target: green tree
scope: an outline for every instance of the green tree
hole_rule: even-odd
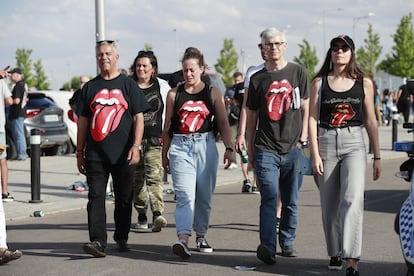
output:
[[[299,57],[294,57],[294,62],[295,62],[302,65],[307,69],[308,77],[311,80],[315,75],[315,68],[319,61],[318,60],[315,47],[312,49],[309,43],[306,39],[304,39],[302,44],[297,44],[300,48],[300,52]]]
[[[21,48],[23,49],[17,49],[15,59],[16,57],[16,66],[22,70],[23,75],[25,82],[29,88],[32,88],[45,90],[49,89],[49,85],[46,74],[44,72],[41,60],[36,61],[33,65],[31,58],[32,50]],[[32,73],[32,69],[34,69],[34,74]],[[32,68],[32,64],[33,66],[35,68]]]
[[[369,24],[367,32],[368,34],[368,38],[364,39],[365,44],[364,47],[360,47],[357,51],[357,61],[362,70],[367,74],[373,77],[376,75],[378,65],[376,65],[380,56],[382,52],[382,46],[380,46],[380,36],[373,33],[373,29],[371,24]]]
[[[237,72],[238,55],[236,50],[233,44],[233,39],[224,39],[224,43],[223,48],[220,52],[220,56],[217,60],[217,62],[214,66],[217,73],[221,74],[224,83],[226,87],[231,86],[233,83],[232,75],[236,70]]]
[[[403,77],[414,78],[414,46],[414,33],[412,19],[412,15],[411,13],[407,16],[403,16],[397,28],[396,33],[392,37],[395,43],[395,44],[392,48],[392,54],[387,54],[385,60],[381,61],[380,68],[384,71],[393,75]]]
[[[50,84],[47,80],[47,77],[43,69],[42,63],[41,60],[39,60],[34,63],[34,70],[35,74],[34,78],[36,81],[35,87],[40,90],[47,90],[50,88]]]

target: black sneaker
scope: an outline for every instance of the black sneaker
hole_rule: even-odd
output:
[[[182,258],[187,258],[191,257],[191,252],[185,242],[181,240],[177,240],[172,246],[172,252],[176,255],[181,257]]]
[[[213,248],[208,244],[207,240],[203,237],[197,237],[196,239],[197,249],[199,252],[204,253],[209,253],[213,252]]]
[[[333,257],[331,257],[330,260],[328,267],[329,270],[342,270],[342,261],[341,257],[337,256]]]
[[[348,267],[346,270],[346,276],[359,276],[359,274],[358,270],[356,270],[352,267]]]
[[[275,256],[265,245],[260,244],[257,249],[257,257],[266,264],[270,265],[275,264],[276,261]]]
[[[251,187],[252,187],[252,185],[249,179],[247,179],[243,181],[242,191],[243,193],[247,193],[249,192]]]
[[[128,246],[127,241],[123,240],[119,240],[121,241],[117,241],[118,251],[121,252],[129,252],[130,250]]]
[[[282,246],[282,251],[280,255],[286,257],[296,257],[297,255],[296,251],[294,250],[293,246]]]
[[[104,248],[99,241],[92,241],[94,242],[89,242],[84,244],[83,247],[84,252],[88,254],[92,255],[97,258],[106,256],[106,253],[104,252]]]

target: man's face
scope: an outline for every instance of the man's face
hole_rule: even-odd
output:
[[[239,76],[241,75],[234,77],[233,80],[234,84],[237,84],[243,82],[243,76]]]
[[[96,56],[98,65],[102,73],[103,72],[111,72],[118,69],[116,67],[119,57],[119,56],[115,51],[113,46],[108,44],[104,44],[99,46],[98,45]]]
[[[10,76],[10,79],[13,80],[11,81],[15,83],[21,80],[22,78],[20,74],[16,73],[12,73]]]
[[[284,42],[280,36],[275,36],[273,37],[268,37],[263,45],[263,48],[265,52],[265,58],[269,60],[278,60],[284,56],[284,53],[287,47],[287,43],[285,41]]]

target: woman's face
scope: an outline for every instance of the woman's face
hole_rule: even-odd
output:
[[[201,75],[202,75],[204,71],[204,67],[199,65],[199,60],[195,58],[190,58],[183,61],[183,73],[185,82],[190,85],[194,85],[199,83],[201,79]]]
[[[332,63],[338,65],[345,65],[349,63],[352,55],[352,51],[350,47],[342,41],[337,41],[332,45],[331,49],[331,53]]]
[[[136,60],[136,74],[139,81],[149,81],[151,78],[155,73],[154,67],[152,65],[149,58],[145,57],[143,57]]]

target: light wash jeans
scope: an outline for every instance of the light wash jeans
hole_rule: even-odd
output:
[[[296,230],[298,222],[298,198],[303,179],[303,175],[298,172],[297,168],[301,149],[295,146],[291,151],[285,154],[279,154],[272,152],[256,152],[255,156],[256,172],[258,183],[260,183],[260,193],[261,197],[260,212],[260,239],[261,243],[271,250],[274,255],[276,252],[276,207],[278,195],[278,189],[280,190],[282,203],[282,207],[279,236],[279,242],[281,247],[286,246],[292,246],[296,237]]]
[[[17,159],[23,159],[27,158],[27,143],[24,128],[24,122],[25,118],[23,117],[18,117],[18,118],[10,120],[11,130],[13,139],[16,145],[17,157]]]
[[[197,236],[204,236],[207,232],[209,223],[211,208],[211,200],[215,189],[218,164],[218,153],[214,136],[212,132],[206,133],[186,134],[174,134],[171,144],[169,154],[170,163],[173,185],[176,196],[176,209],[174,213],[177,233],[179,235],[184,234],[191,235],[193,226]]]
[[[319,128],[318,134],[319,146],[319,150],[324,166],[324,172],[323,176],[315,177],[319,188],[323,224],[328,256],[335,256],[340,255],[344,258],[352,258],[359,259],[361,255],[363,222],[365,177],[366,173],[367,159],[362,127],[347,127],[343,128],[329,129]]]

